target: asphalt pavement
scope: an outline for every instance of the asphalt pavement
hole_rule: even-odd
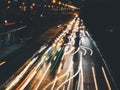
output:
[[[49,36],[52,31],[55,32],[56,29],[50,29],[50,34],[49,32],[45,32],[48,37],[49,38],[44,40],[48,40],[50,37],[54,37],[56,39],[53,39],[51,43],[47,43],[43,44],[33,57],[32,57],[20,68],[23,68],[13,75],[17,78],[14,78],[14,77],[8,80],[7,83],[1,87],[6,89],[5,90],[13,89],[20,90],[40,90],[38,89],[47,90],[60,90],[58,89],[67,90],[116,90],[114,79],[112,76],[108,66],[97,46],[95,42],[90,35],[83,24],[83,20],[80,19],[77,14],[76,14],[74,18],[70,21],[68,22],[67,27],[63,30],[57,36],[55,35]],[[68,41],[66,43],[66,37]],[[57,31],[56,32],[59,32],[59,28]]]

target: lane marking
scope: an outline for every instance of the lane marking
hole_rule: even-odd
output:
[[[108,86],[108,90],[112,90],[109,82],[106,74],[105,71],[104,67],[102,67],[102,71],[107,85]]]
[[[95,90],[98,90],[98,87],[96,77],[95,73],[95,69],[92,65],[92,71],[94,82],[95,86]]]

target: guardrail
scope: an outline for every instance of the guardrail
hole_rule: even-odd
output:
[[[19,30],[23,29],[27,27],[27,25],[21,27],[20,28],[14,29],[4,33],[1,33],[0,36],[13,32],[15,32]]]

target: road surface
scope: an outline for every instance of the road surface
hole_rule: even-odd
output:
[[[10,89],[17,90],[114,90],[116,89],[113,77],[112,76],[107,65],[95,43],[95,41],[93,40],[83,24],[83,20],[79,18],[77,14],[76,14],[73,20],[71,20],[65,29],[57,36],[56,36],[54,40],[43,45],[41,47],[33,56],[32,58],[28,60],[20,70],[21,71],[17,72],[13,78],[9,80],[10,81],[1,87],[1,88],[7,90],[12,90]]]

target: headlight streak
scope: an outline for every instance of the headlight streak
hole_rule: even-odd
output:
[[[90,52],[91,57],[93,54],[93,50],[90,48],[84,46],[80,46],[80,47],[88,49]]]
[[[42,77],[39,82],[36,86],[34,90],[38,90],[38,89],[46,75],[51,66],[51,64],[49,64],[48,67]]]
[[[74,51],[75,47],[72,47],[69,51],[65,52],[64,56],[65,55],[66,55],[71,52]]]
[[[50,49],[52,49],[52,47],[48,48],[48,50],[43,54],[43,56],[41,57],[41,61],[40,62],[38,62],[38,64],[35,66],[32,70],[34,69],[34,71],[32,73],[30,72],[27,77],[24,79],[24,81],[17,87],[18,90],[20,89],[20,90],[23,90],[36,74],[39,70],[40,65],[42,65],[44,62],[45,61],[45,57],[47,57],[45,56],[49,52]],[[36,68],[35,67],[36,67]],[[35,69],[34,68],[35,68]],[[28,78],[29,77],[29,78]]]
[[[5,86],[7,86],[5,90],[8,90],[13,88],[21,79],[24,75],[25,73],[31,66],[38,58],[38,55],[36,58],[35,55],[39,52],[40,53],[48,46],[42,45],[44,46],[41,46],[40,50],[37,50],[39,51],[35,53],[32,57],[33,58],[29,63],[23,70],[24,71],[21,71],[19,75],[16,76],[16,78],[12,79],[8,85]],[[35,58],[34,59],[34,57],[35,57]]]
[[[80,59],[78,70],[75,74],[65,81],[55,90],[58,90],[66,83],[70,80],[77,76],[81,70],[82,68],[82,52],[81,52],[80,56],[81,54]],[[82,75],[82,74],[81,73],[81,75]]]
[[[31,71],[22,82],[23,83],[19,83],[21,84],[15,89],[18,90],[23,90],[33,77],[37,72],[35,72],[36,67],[34,67]]]
[[[81,48],[84,52],[83,56],[84,55],[85,56],[87,54],[87,50],[86,49],[81,47]]]
[[[65,73],[56,79],[58,80],[64,77],[68,74],[72,67],[73,63],[73,61],[69,68],[66,72],[67,73]],[[50,85],[54,83],[55,80],[54,80],[51,82],[45,87],[44,88],[43,90],[46,90]]]
[[[107,76],[106,72],[105,71],[104,67],[102,67],[102,71],[107,85],[108,86],[108,90],[112,90],[108,79]]]
[[[25,73],[30,67],[37,59],[39,57],[37,57],[33,59],[24,69],[18,76],[15,76],[17,77],[13,80],[12,81],[9,85],[10,86],[6,86],[8,87],[4,90],[9,90],[15,86],[22,78]]]
[[[68,29],[58,36],[58,38],[56,38],[55,43],[55,45],[53,46],[51,45],[48,49],[48,46],[44,45],[34,54],[36,55],[40,53],[47,47],[47,50],[45,52],[40,58],[41,62],[40,60],[36,65],[36,67],[35,65],[27,76],[26,78],[28,78],[24,80],[24,84],[22,83],[23,84],[20,88],[19,90],[23,90],[28,84],[35,75],[39,70],[39,67],[44,64],[45,60],[49,61],[48,60],[51,54],[52,53],[49,53],[52,48],[57,47],[55,48],[59,51],[60,50],[59,46],[63,45],[64,42],[63,39],[64,41],[63,37],[65,37],[65,36],[68,30],[68,32],[71,30],[72,31],[71,36],[71,40],[69,37],[70,47],[71,45],[70,50],[66,51],[63,55],[62,60],[64,57],[64,56],[72,52],[72,56],[78,52],[79,52],[81,48],[84,52],[83,56],[84,54],[85,56],[87,52],[86,50],[87,48],[90,52],[90,55],[94,54],[93,53],[92,49],[79,45],[79,46],[75,52],[74,49],[75,51],[75,47],[72,46],[76,43],[75,42],[76,32],[80,31],[78,30],[79,28],[78,29],[79,21],[78,22],[79,18],[77,19],[78,18],[74,18],[74,20],[69,23],[71,24],[67,27],[70,28]],[[41,84],[45,76],[48,71],[50,66],[51,66],[51,63],[49,63],[47,69],[41,79],[38,85],[35,90],[37,90]],[[62,77],[61,76],[56,78],[54,79],[56,80],[54,80],[52,89],[54,89],[54,86],[57,80],[58,80]],[[20,74],[19,79],[18,78],[15,80],[19,80],[21,77],[22,79],[22,74],[23,76],[24,72],[21,72],[21,75]],[[33,59],[33,61],[32,61],[27,65],[32,65],[36,60]],[[30,66],[26,66],[26,69],[23,69],[26,71],[29,67]],[[60,73],[60,67],[58,70],[58,73]],[[81,67],[79,68],[83,68],[81,66],[81,62],[80,65],[80,66],[77,68]],[[35,57],[38,59],[39,56]],[[30,73],[33,71],[33,72],[31,75]],[[62,76],[65,76],[64,73]],[[70,67],[71,68],[72,68],[71,64]],[[71,71],[68,69],[69,71],[68,73]],[[74,78],[74,74],[72,77]],[[70,78],[69,83],[71,80]],[[73,31],[72,29],[73,26]],[[61,68],[61,63],[60,66]],[[47,86],[49,87],[48,84]],[[5,89],[8,90],[10,89]],[[80,71],[79,72],[80,74]]]
[[[62,62],[61,62],[58,69],[56,77],[55,76],[54,82],[51,89],[52,90],[54,89],[58,76],[59,72],[60,73],[62,65]]]

